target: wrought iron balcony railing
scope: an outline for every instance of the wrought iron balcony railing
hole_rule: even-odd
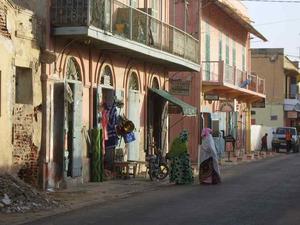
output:
[[[192,36],[173,26],[151,16],[152,12],[151,8],[146,9],[142,8],[136,9],[116,0],[54,0],[52,4],[52,26],[59,27],[92,26],[110,34],[118,36],[162,51],[170,53],[199,64],[199,41]]]
[[[265,94],[265,80],[254,74],[247,74],[247,72],[246,71],[242,71],[238,69],[234,66],[227,65],[222,61],[211,61],[207,62],[202,62],[203,74],[202,80],[205,82],[224,83],[235,85],[236,87],[243,88],[256,92],[263,94]]]

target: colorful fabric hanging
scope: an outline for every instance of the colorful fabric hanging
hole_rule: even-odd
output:
[[[117,120],[117,109],[114,103],[109,111],[108,118],[109,116],[109,121],[107,125],[107,130],[108,140],[105,141],[105,144],[106,150],[109,149],[114,148],[117,146],[118,142],[118,137],[116,132]]]
[[[91,172],[91,181],[94,182],[102,182],[103,180],[104,168],[103,163],[102,144],[102,130],[98,128],[94,128],[91,132],[92,136],[92,153]]]

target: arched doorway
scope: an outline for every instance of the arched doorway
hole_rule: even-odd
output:
[[[167,134],[168,136],[168,114],[166,101],[156,94],[149,90],[148,95],[148,110],[147,108],[148,114],[148,142],[147,140],[148,146],[148,154],[153,154],[151,145],[152,147],[153,143],[157,148],[161,149],[163,154],[167,153],[166,152],[167,145],[168,139]],[[151,88],[160,89],[158,79],[154,76],[152,83]]]
[[[73,177],[73,178],[82,176],[82,137],[81,133],[82,127],[82,79],[80,67],[75,58],[73,57],[69,57],[65,68],[64,77],[64,81],[54,83],[53,100],[53,109],[54,113],[53,118],[53,159],[55,166],[55,175],[54,182],[57,183],[61,180],[67,177]]]
[[[140,156],[139,141],[140,143],[140,97],[139,82],[138,77],[136,72],[132,72],[129,77],[127,91],[128,89],[127,113],[129,121],[130,120],[134,123],[135,127],[135,132],[134,130],[136,140],[128,144],[128,160],[132,160],[135,161],[139,160]]]
[[[78,177],[82,175],[82,134],[81,136],[82,126],[82,83],[80,67],[75,58],[74,57],[70,57],[67,62],[66,75],[65,100],[65,131],[67,136],[68,158],[69,159],[66,164],[67,176]]]
[[[99,77],[98,85],[94,92],[94,120],[93,118],[94,123],[94,127],[102,128],[104,130],[103,135],[103,148],[104,146],[103,152],[105,152],[104,159],[104,168],[112,171],[113,168],[114,150],[117,144],[117,138],[109,138],[112,136],[116,137],[114,126],[110,124],[110,114],[113,110],[115,97],[114,83],[113,78],[113,74],[111,66],[108,64],[104,64],[98,75]]]
[[[101,71],[100,72],[99,77],[100,77],[97,89],[95,89],[95,96],[94,115],[94,127],[99,127],[100,125],[99,123],[102,119],[97,117],[102,113],[100,112],[99,112],[101,104],[104,108],[108,109],[113,105],[115,92],[114,88],[113,79],[113,75],[111,67],[109,65],[105,65]]]
[[[159,88],[159,83],[157,78],[155,77],[154,76],[152,83],[152,88],[160,89]]]

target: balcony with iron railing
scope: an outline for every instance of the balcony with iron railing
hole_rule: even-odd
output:
[[[75,0],[71,1],[59,0],[54,0],[52,4],[51,13],[51,18],[54,31],[54,35],[75,35],[84,36],[84,35],[110,45],[115,49],[125,49],[131,53],[134,52],[148,57],[155,58],[161,62],[165,61],[170,64],[177,65],[179,70],[183,68],[200,71],[199,58],[199,40],[185,32],[171,25],[152,16],[152,8],[134,8],[116,0]]]
[[[202,79],[203,85],[227,85],[235,87],[238,89],[240,88],[249,90],[253,92],[259,93],[265,95],[265,80],[254,74],[249,74],[245,71],[242,71],[233,66],[228,65],[223,62],[225,61],[210,61],[208,62],[202,62],[202,75],[203,73]]]

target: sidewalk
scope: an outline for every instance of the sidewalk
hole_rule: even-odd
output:
[[[157,181],[151,182],[148,176],[146,179],[143,175],[138,177],[125,180],[112,180],[99,183],[87,183],[74,187],[67,188],[68,189],[47,193],[64,206],[51,210],[26,213],[1,214],[0,220],[0,224],[11,225],[16,225],[35,220],[39,218],[57,214],[69,211],[90,205],[107,202],[115,201],[119,199],[126,198],[136,194],[148,191],[152,191],[173,186],[175,184],[170,184],[168,179],[159,182]],[[251,157],[246,155],[240,158],[236,157],[232,157],[230,158],[232,162],[227,162],[227,158],[224,158],[221,163],[221,170],[239,164],[259,160],[276,156],[278,153],[266,154],[261,155],[254,152]],[[195,183],[198,183],[197,174],[195,174]]]
[[[221,168],[224,168],[242,163],[246,163],[248,162],[255,161],[267,158],[273,157],[278,155],[278,153],[274,152],[273,153],[270,149],[268,152],[262,151],[264,152],[257,151],[253,151],[249,154],[244,154],[241,156],[231,156],[230,159],[231,162],[228,161],[228,156],[225,152],[226,156],[222,159],[221,164]]]

